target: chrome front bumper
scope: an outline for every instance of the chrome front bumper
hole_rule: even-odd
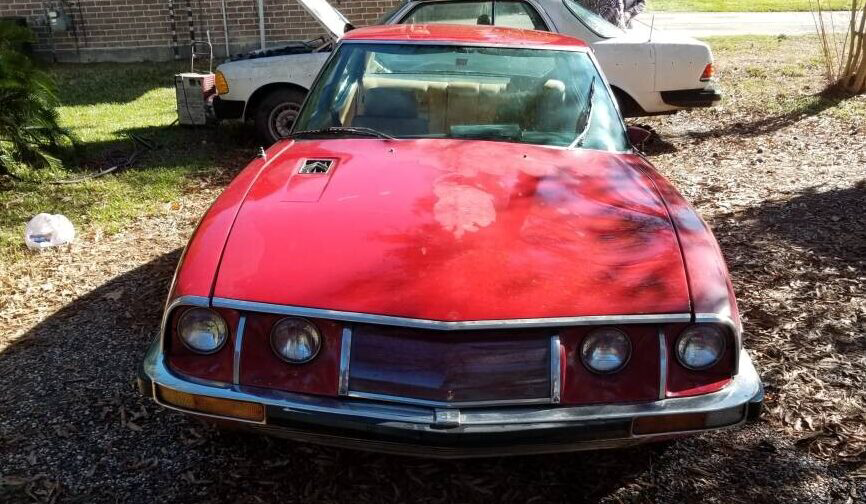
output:
[[[414,406],[348,398],[332,398],[299,394],[247,386],[209,382],[181,376],[169,370],[157,344],[153,344],[147,354],[138,380],[142,392],[163,406],[197,416],[296,440],[355,449],[444,458],[473,457],[574,451],[628,446],[659,439],[740,425],[759,411],[763,396],[763,387],[751,360],[745,351],[741,352],[739,372],[728,386],[718,392],[695,397],[666,399],[648,403],[614,405],[497,407],[449,409]],[[265,406],[265,419],[259,422],[210,415],[178,408],[160,401],[156,392],[156,385],[190,394],[258,403]],[[707,426],[701,429],[645,435],[634,434],[633,420],[643,417],[677,415],[690,413],[706,414]]]

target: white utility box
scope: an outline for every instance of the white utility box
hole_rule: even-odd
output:
[[[208,112],[208,102],[215,93],[214,73],[198,73],[190,72],[175,75],[175,81],[178,121],[180,125],[205,125],[211,122],[211,116]]]

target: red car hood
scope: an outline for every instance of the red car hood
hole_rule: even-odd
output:
[[[684,313],[690,310],[687,282],[677,238],[662,200],[639,167],[647,165],[636,156],[485,141],[348,139],[297,142],[270,162],[248,193],[228,238],[214,288],[215,297],[345,311],[449,321],[625,314]],[[304,175],[297,172],[305,159],[335,159],[328,174]]]

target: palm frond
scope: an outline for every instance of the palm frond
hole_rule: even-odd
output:
[[[38,67],[34,61],[23,52],[24,44],[34,41],[33,34],[27,29],[7,21],[0,21],[0,101],[3,105],[0,109],[0,173],[7,173],[23,165],[33,168],[56,166],[61,164],[58,154],[62,147],[76,144],[72,133],[60,126],[55,108],[58,102],[53,80],[49,74]]]

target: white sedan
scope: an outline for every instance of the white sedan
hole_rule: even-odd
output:
[[[590,44],[609,81],[624,117],[669,113],[686,108],[711,106],[722,97],[715,86],[712,53],[708,45],[696,39],[655,30],[640,24],[634,29],[622,30],[582,6],[575,0],[408,0],[383,17],[381,24],[424,23],[483,24],[557,32],[580,38]],[[283,47],[254,52],[218,66],[216,76],[218,96],[213,102],[215,115],[220,119],[237,119],[254,121],[261,138],[269,144],[288,135],[302,103],[316,76],[328,57],[334,42],[352,27],[343,15],[324,0],[299,0],[329,33],[330,38],[291,44]]]

